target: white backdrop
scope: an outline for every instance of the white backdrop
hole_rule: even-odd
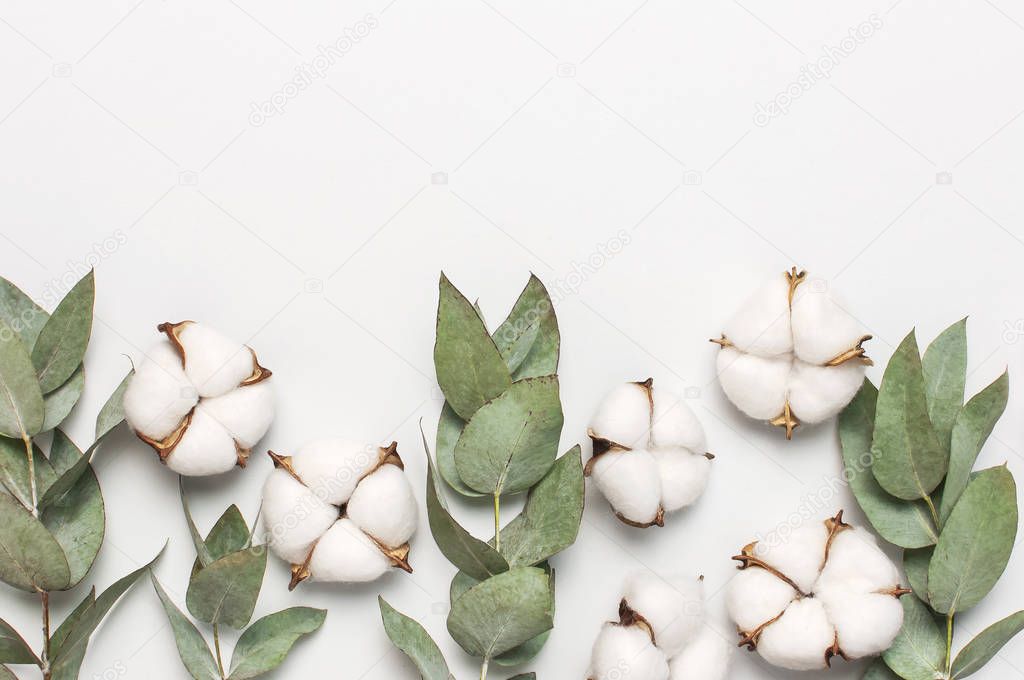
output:
[[[555,295],[562,334],[563,449],[583,440],[588,415],[611,384],[650,376],[688,393],[718,457],[704,501],[659,529],[640,531],[620,525],[592,492],[577,545],[554,561],[559,573],[557,623],[549,645],[530,667],[544,680],[581,678],[600,622],[613,617],[623,575],[634,569],[705,575],[713,613],[720,613],[732,555],[749,540],[806,507],[822,518],[841,508],[861,519],[849,494],[835,484],[840,454],[834,424],[799,431],[795,441],[737,415],[714,382],[712,335],[758,280],[796,264],[836,283],[875,338],[869,351],[882,365],[913,325],[923,341],[969,313],[971,393],[1011,368],[1009,409],[980,458],[986,467],[1004,462],[1022,479],[1024,347],[1022,185],[1024,10],[1007,0],[869,0],[862,3],[601,1],[395,0],[285,4],[259,0],[117,0],[50,3],[5,1],[0,2],[0,198],[3,274],[52,307],[52,295],[96,263],[99,293],[85,395],[69,428],[77,443],[88,444],[98,408],[164,320],[200,319],[252,344],[275,375],[280,415],[262,447],[286,451],[323,434],[398,440],[420,502],[425,478],[416,420],[432,431],[440,403],[431,361],[437,278],[441,268],[498,323],[533,270]],[[327,623],[272,677],[415,678],[415,671],[386,639],[377,617],[377,592],[427,625],[461,679],[478,677],[478,668],[448,637],[444,624],[451,567],[439,554],[423,520],[411,552],[415,570],[360,587],[303,586],[288,594],[286,565],[272,560],[257,616],[297,603],[329,608]],[[87,583],[104,587],[171,542],[157,573],[181,605],[193,553],[178,503],[176,478],[124,432],[101,452],[98,467],[108,514],[107,540]],[[118,606],[91,646],[82,677],[184,678],[157,596],[145,581]],[[256,454],[248,470],[190,484],[193,508],[204,530],[233,501],[253,520],[270,460]],[[1021,550],[992,595],[962,619],[961,638],[1024,606]],[[37,601],[2,588],[2,616],[27,633],[38,630]],[[978,679],[1024,677],[1024,643],[1009,645]],[[732,678],[793,678],[740,651]],[[452,500],[460,518],[484,536],[491,520],[486,509]],[[858,678],[862,665],[838,663],[832,678]],[[85,590],[56,599],[59,619]]]

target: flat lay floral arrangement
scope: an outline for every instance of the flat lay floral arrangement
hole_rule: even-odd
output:
[[[180,672],[198,680],[243,680],[288,667],[287,659],[336,612],[299,605],[268,613],[259,603],[270,556],[290,566],[289,591],[315,582],[339,589],[413,571],[415,554],[436,549],[453,565],[446,625],[451,639],[479,665],[479,676],[525,680],[554,627],[578,620],[574,612],[556,610],[559,590],[580,585],[559,580],[559,562],[570,559],[584,518],[586,484],[595,486],[601,501],[585,512],[612,513],[636,539],[657,545],[667,526],[705,495],[719,455],[696,414],[654,375],[608,386],[585,432],[564,433],[559,364],[562,331],[544,283],[532,275],[501,324],[490,326],[478,306],[441,273],[433,356],[438,385],[444,397],[434,436],[420,441],[380,442],[374,432],[328,431],[271,452],[259,445],[275,417],[275,381],[254,350],[214,330],[215,319],[154,322],[154,342],[97,413],[93,441],[79,446],[60,427],[82,396],[96,287],[90,272],[48,313],[12,283],[0,278],[0,576],[17,597],[39,602],[40,627],[21,632],[0,618],[0,680],[16,678],[10,667],[23,666],[49,680],[77,679],[92,638],[126,592],[141,582],[160,603],[180,657]],[[1024,610],[992,623],[963,645],[953,645],[959,617],[983,600],[1002,577],[1016,540],[1018,517],[1016,482],[1006,465],[976,470],[978,457],[1008,403],[1008,374],[967,398],[967,319],[952,324],[922,350],[912,329],[892,355],[877,386],[866,377],[871,340],[828,284],[795,269],[768,277],[720,330],[699,334],[717,344],[716,371],[723,394],[744,415],[767,424],[756,436],[785,441],[813,426],[836,429],[832,454],[867,523],[855,527],[847,510],[809,519],[785,534],[762,537],[728,554],[699,556],[705,573],[731,574],[720,613],[706,597],[703,574],[623,573],[619,602],[611,601],[592,649],[560,649],[590,662],[584,680],[723,680],[741,647],[755,654],[756,663],[823,677],[837,663],[858,662],[865,679],[937,680],[966,677],[980,670],[1024,627]],[[180,481],[180,507],[169,508],[188,529],[196,555],[184,597],[177,602],[149,569],[161,556],[104,589],[83,591],[104,541],[106,522],[102,490],[92,463],[116,428],[128,427]],[[230,504],[209,531],[199,529],[190,511],[188,478],[232,473],[264,454],[274,461],[254,518]],[[379,598],[380,621],[370,621],[409,659],[408,672],[429,680],[454,679],[442,649],[419,622],[403,613],[404,603]],[[486,513],[494,531],[478,537],[466,528],[462,512]],[[63,621],[51,620],[51,600],[71,598]],[[426,458],[424,479],[406,471],[407,460]],[[232,650],[221,644],[225,628],[239,632]],[[423,516],[432,540],[415,533]],[[563,434],[584,444],[559,448]]]

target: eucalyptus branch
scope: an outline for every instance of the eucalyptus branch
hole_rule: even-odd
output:
[[[22,438],[25,446],[30,490],[30,495],[31,511],[34,517],[38,517],[39,513],[38,509],[37,490],[33,448],[31,436],[23,433]]]

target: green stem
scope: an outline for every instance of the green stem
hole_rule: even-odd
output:
[[[482,663],[480,676],[480,680],[486,680],[487,676],[488,669],[489,663],[489,659],[485,658]]]
[[[495,537],[495,550],[500,551],[500,530],[501,526],[500,521],[500,494],[496,491],[494,494],[494,515]],[[485,662],[485,670],[486,668],[486,660]]]
[[[213,623],[213,636],[216,654],[216,658],[219,672],[222,679],[225,678],[225,675],[221,652],[219,632],[219,627],[217,623]]]
[[[930,495],[926,494],[922,497],[928,507],[937,530],[941,528],[940,523],[939,516]]]
[[[38,517],[37,500],[37,492],[34,461],[34,455],[31,437],[24,433],[22,436],[26,451],[30,491],[31,511],[34,516]]]
[[[946,654],[945,668],[947,677],[951,673],[952,655],[953,630],[954,622],[954,615],[951,611],[947,616]]]

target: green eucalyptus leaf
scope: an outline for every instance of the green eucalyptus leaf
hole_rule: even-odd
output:
[[[455,446],[466,424],[455,412],[446,401],[439,418],[436,440],[436,450],[437,466],[441,476],[453,490],[467,497],[481,497],[485,495],[473,490],[464,483],[459,476],[455,461]]]
[[[490,545],[474,537],[453,518],[446,506],[429,448],[421,428],[421,433],[428,463],[426,489],[426,501],[428,521],[434,539],[441,551],[450,562],[463,571],[482,580],[492,575],[507,571],[508,562]]]
[[[231,505],[216,522],[206,537],[204,543],[211,558],[211,561],[215,561],[229,554],[249,547],[251,532],[239,508],[235,505]],[[202,565],[197,557],[193,566],[192,576],[202,569]]]
[[[209,646],[194,624],[184,615],[170,599],[157,580],[155,575],[151,574],[152,583],[160,599],[172,629],[180,658],[190,676],[196,680],[217,680],[221,678],[217,665]]]
[[[378,601],[385,630],[391,640],[415,665],[423,680],[454,680],[440,649],[424,628],[416,621],[396,610],[379,595]]]
[[[934,552],[934,545],[925,548],[904,550],[903,557],[903,568],[914,595],[928,605],[928,571],[931,558]]]
[[[512,375],[513,380],[554,374],[557,369],[560,345],[559,331],[552,301],[544,285],[534,274],[530,279],[507,317],[492,336]]]
[[[504,393],[481,407],[468,422],[455,448],[455,460],[459,475],[467,485],[479,492],[497,495],[512,494],[524,491],[539,481],[548,471],[555,461],[563,420],[557,376],[545,376],[517,381]]]
[[[439,300],[434,358],[438,382],[446,398],[456,413],[464,420],[468,420],[483,404],[504,392],[512,384],[508,369],[479,315],[468,301],[442,273],[439,286]]]
[[[883,655],[886,664],[898,675],[906,680],[933,680],[937,677],[942,677],[941,672],[945,664],[945,633],[939,628],[933,615],[919,599],[911,597],[904,597],[900,599],[904,610],[904,620],[903,627],[890,648]]]
[[[32,349],[31,356],[43,395],[53,391],[67,381],[82,362],[91,334],[95,293],[94,273],[90,270],[68,293],[61,301],[43,327]]]
[[[922,363],[929,417],[942,447],[948,451],[953,424],[958,412],[963,404],[966,379],[967,355],[966,317],[944,330],[925,351]]]
[[[35,664],[40,665],[40,661],[18,632],[4,620],[0,618],[0,663],[21,664]]]
[[[42,430],[44,411],[42,394],[28,350],[19,337],[9,326],[0,321],[0,435],[18,439],[36,434]]]
[[[39,334],[49,317],[48,313],[39,306],[26,294],[8,280],[0,278],[0,321],[6,324],[17,333],[26,347],[30,348],[34,345]]]
[[[449,594],[449,600],[453,603],[463,595],[467,591],[474,586],[481,582],[462,571],[458,571],[453,578],[450,585]]]
[[[518,674],[509,678],[508,680],[536,680],[536,673],[532,672],[528,673]]]
[[[103,406],[98,414],[96,424],[96,440],[104,437],[112,430],[124,421],[123,396],[135,372],[133,368],[122,380]]]
[[[27,509],[32,508],[30,480],[25,445],[23,440],[0,437],[0,480],[5,488]],[[55,472],[44,454],[38,447],[33,445],[34,470],[36,478],[36,491],[37,497],[46,491],[56,478]]]
[[[467,653],[480,658],[491,659],[518,646],[550,629],[553,625],[554,599],[548,574],[542,569],[534,567],[519,567],[489,578],[474,586],[453,602],[448,618],[448,629],[454,639]]]
[[[85,382],[84,367],[80,365],[67,381],[55,390],[44,396],[43,400],[44,406],[44,419],[41,431],[45,432],[53,429],[65,420],[78,402],[84,389]]]
[[[17,676],[8,668],[6,666],[0,665],[0,680],[18,680]]]
[[[922,500],[907,502],[893,497],[879,485],[871,470],[872,457],[871,448],[876,412],[877,390],[869,380],[865,379],[864,384],[851,402],[839,415],[839,429],[845,473],[850,488],[862,509],[874,528],[886,541],[905,548],[916,548],[932,545],[938,541],[938,534],[928,508]]]
[[[60,655],[61,648],[73,629],[89,609],[94,605],[96,598],[96,591],[94,586],[69,615],[65,619],[52,634],[50,640],[50,655],[55,658]]]
[[[60,501],[62,497],[73,489],[87,471],[91,470],[91,460],[102,440],[97,440],[69,467],[61,473],[40,497],[38,506],[41,511],[50,506]]]
[[[968,484],[973,467],[982,448],[1006,408],[1009,390],[1008,372],[1004,372],[1001,376],[969,400],[958,413],[952,431],[949,471],[943,486],[943,492],[939,510],[940,519],[944,524],[948,519],[961,495]]]
[[[222,623],[239,630],[248,624],[252,617],[263,581],[267,562],[267,550],[262,545],[231,553],[202,568],[191,580],[187,591],[186,602],[189,610],[197,620],[212,624]]]
[[[550,637],[551,631],[550,629],[516,647],[498,656],[493,659],[494,663],[500,666],[510,667],[519,666],[527,663],[534,659],[540,652]]]
[[[954,508],[943,530],[930,563],[928,582],[930,604],[936,611],[945,614],[962,612],[974,606],[991,590],[1005,569],[1016,538],[1018,516],[1016,486],[1012,475],[1004,465],[982,471],[972,479]]]
[[[244,680],[270,671],[282,663],[299,637],[313,633],[321,627],[326,617],[326,611],[304,607],[294,607],[263,617],[242,633],[234,650],[230,669],[229,680]]]
[[[960,678],[968,676],[978,671],[994,657],[1010,640],[1024,629],[1024,611],[1019,611],[985,629],[967,644],[956,657],[952,665],[952,678]]]
[[[575,542],[579,529],[584,507],[584,479],[580,447],[577,445],[556,461],[544,478],[530,490],[523,511],[501,531],[502,554],[511,566],[527,566],[537,564],[569,547]]]
[[[194,521],[188,503],[184,485],[184,478],[179,475],[179,493],[182,508],[194,547],[197,553],[197,559],[202,567],[206,567],[214,561],[213,557]]]
[[[900,680],[899,676],[892,672],[882,658],[878,658],[869,666],[862,677],[862,680]]]
[[[69,587],[73,587],[81,581],[92,567],[102,544],[105,532],[105,516],[104,503],[97,476],[90,465],[68,491],[42,510],[40,520],[61,546],[66,556],[70,572]],[[51,451],[51,462],[59,470],[69,470],[78,462],[73,457],[80,459],[83,455],[62,431],[54,430],[54,441]]]
[[[948,455],[941,445],[928,416],[924,377],[915,334],[912,330],[897,349],[885,370],[878,396],[872,451],[874,455],[872,470],[877,481],[888,493],[905,500],[916,500],[929,495],[943,479],[948,465]]]
[[[71,577],[68,562],[60,545],[43,524],[11,496],[0,494],[0,579],[13,587],[31,592],[39,590],[62,590],[68,587]]]

